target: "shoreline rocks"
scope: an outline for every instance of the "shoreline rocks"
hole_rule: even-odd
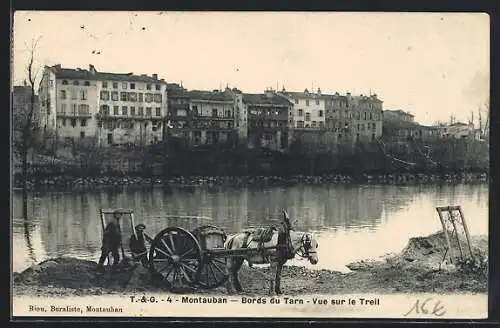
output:
[[[29,190],[47,189],[81,191],[101,188],[142,187],[162,186],[169,189],[191,190],[200,187],[214,188],[223,187],[246,187],[287,186],[299,184],[313,185],[334,184],[371,184],[392,185],[436,184],[473,183],[488,183],[488,174],[481,172],[457,172],[453,173],[438,174],[410,173],[362,174],[357,175],[331,174],[313,176],[309,175],[279,176],[192,176],[168,178],[156,177],[118,176],[85,176],[59,175],[29,180],[27,184]],[[21,183],[18,179],[14,184],[18,189]]]

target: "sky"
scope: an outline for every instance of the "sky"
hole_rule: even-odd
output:
[[[214,90],[228,85],[249,93],[263,92],[268,87],[297,91],[321,88],[323,93],[376,94],[383,102],[384,109],[401,109],[415,114],[415,120],[423,124],[431,124],[437,121],[449,121],[452,114],[458,121],[467,121],[480,106],[484,107],[489,95],[490,54],[489,15],[479,13],[407,13],[273,12],[63,12],[34,11],[30,12],[16,12],[13,18],[13,84],[21,84],[26,77],[26,66],[32,41],[38,39],[34,62],[37,67],[59,64],[67,68],[87,68],[90,63],[99,71],[122,73],[149,74],[156,73],[168,82],[181,83],[188,89]]]

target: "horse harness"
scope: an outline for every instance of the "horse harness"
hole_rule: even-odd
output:
[[[311,245],[312,240],[310,234],[306,233],[302,236],[301,241],[301,245],[300,247],[296,249],[294,253],[297,253],[300,257],[305,258],[309,257],[309,255],[314,254],[318,253],[317,252],[316,250],[312,248],[312,243]]]

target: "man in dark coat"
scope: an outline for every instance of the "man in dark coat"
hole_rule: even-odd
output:
[[[138,224],[135,228],[135,233],[130,236],[129,246],[132,253],[134,261],[140,261],[143,265],[147,265],[148,261],[147,254],[147,249],[145,243],[144,229],[146,228],[144,224]]]
[[[121,246],[122,240],[120,225],[120,220],[122,215],[119,211],[115,211],[112,218],[105,227],[104,231],[101,256],[99,260],[99,269],[103,271],[103,266],[106,259],[111,252],[113,258],[113,262],[112,266],[114,270],[116,267],[120,260],[119,250]]]

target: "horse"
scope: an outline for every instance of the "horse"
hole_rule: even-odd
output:
[[[225,246],[227,250],[246,248],[251,250],[240,256],[232,256],[227,258],[226,272],[228,276],[227,288],[229,293],[233,294],[233,288],[238,292],[244,292],[238,277],[238,272],[242,265],[245,259],[251,267],[254,264],[270,264],[271,272],[271,276],[269,288],[269,292],[272,296],[274,284],[274,292],[278,295],[282,294],[281,287],[281,273],[283,266],[289,259],[293,259],[296,255],[308,259],[310,263],[314,265],[318,263],[317,249],[318,244],[313,233],[304,232],[288,231],[290,237],[289,242],[288,252],[277,246],[282,245],[279,232],[274,231],[270,240],[266,242],[256,241],[251,239],[252,231],[243,231],[228,237]]]

